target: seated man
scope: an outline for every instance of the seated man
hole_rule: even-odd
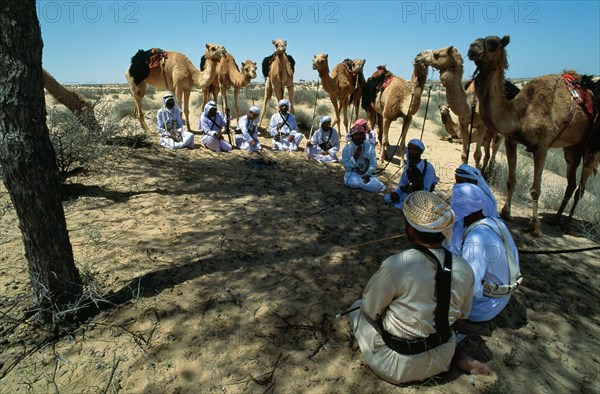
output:
[[[391,193],[384,196],[384,201],[388,204],[393,204],[396,208],[401,209],[407,196],[414,191],[423,190],[433,192],[438,181],[434,167],[425,160],[421,160],[421,156],[425,149],[425,145],[418,139],[413,139],[409,141],[406,151],[407,161],[400,179],[397,189]]]
[[[209,101],[205,106],[199,121],[199,129],[204,135],[202,142],[208,148],[216,152],[220,152],[222,151],[227,152],[232,150],[232,145],[225,141],[221,132],[223,127],[227,127],[227,123],[222,114],[217,111],[217,104],[213,101]]]
[[[384,191],[386,186],[373,175],[377,167],[377,161],[374,147],[370,144],[365,142],[365,131],[363,127],[359,126],[354,126],[350,129],[351,141],[344,148],[342,154],[342,163],[346,172],[344,176],[344,183],[351,188],[359,188],[366,191],[375,193]]]
[[[375,147],[377,144],[377,139],[374,131],[370,128],[368,123],[366,119],[359,118],[354,122],[353,126],[362,126],[365,130],[365,141],[369,143]],[[351,140],[351,137],[349,133],[347,136],[346,134],[346,140],[349,141]]]
[[[460,250],[462,255],[469,263],[475,275],[473,294],[474,298],[471,312],[468,317],[469,321],[478,322],[489,321],[498,315],[509,302],[512,291],[519,286],[522,280],[520,272],[517,248],[508,229],[499,218],[485,217],[483,211],[486,205],[488,198],[478,186],[468,183],[461,183],[454,186],[452,192],[451,206],[456,216],[456,221],[462,221],[464,227],[458,230],[461,235],[462,245],[457,246],[453,245],[455,250]],[[453,242],[457,238],[453,236]]]
[[[340,148],[340,142],[337,130],[331,127],[331,117],[325,116],[320,119],[320,127],[313,135],[309,142],[308,140],[306,152],[308,157],[316,160],[322,163],[327,163],[338,162],[337,153]]]
[[[288,100],[283,99],[278,102],[279,111],[272,116],[270,123],[269,130],[272,137],[273,135],[273,144],[274,150],[278,150],[297,151],[303,136],[298,130],[297,122],[295,116],[288,112],[290,104]]]
[[[248,114],[239,118],[237,126],[237,130],[241,132],[241,135],[236,135],[235,140],[235,144],[240,150],[244,150],[252,152],[256,152],[262,149],[262,148],[258,140],[258,131],[257,120],[261,110],[256,106],[252,106],[249,110]]]
[[[157,111],[157,126],[160,137],[160,144],[166,148],[177,149],[185,148],[194,149],[194,135],[190,132],[183,130],[183,124],[181,116],[181,111],[176,102],[173,94],[166,94],[163,98],[163,107]]]
[[[486,201],[486,205],[483,211],[484,216],[489,217],[499,217],[496,200],[492,192],[479,169],[466,164],[461,164],[455,171],[455,184],[464,183],[469,183],[477,185],[485,194],[488,198]]]
[[[453,359],[458,367],[474,374],[490,374],[490,370],[486,365],[471,358],[456,346],[457,336],[450,327],[456,320],[465,318],[469,313],[472,301],[473,273],[467,262],[461,257],[442,248],[441,242],[450,236],[454,215],[448,204],[432,193],[418,190],[407,197],[403,209],[406,222],[406,234],[413,248],[387,258],[368,282],[361,299],[354,304],[352,309],[360,307],[349,315],[353,332],[367,364],[379,377],[394,384],[423,380],[448,370]]]

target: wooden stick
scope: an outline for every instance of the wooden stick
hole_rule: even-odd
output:
[[[352,245],[348,247],[347,248],[351,249],[360,247],[375,243],[377,243],[389,240],[395,239],[402,238],[406,236],[406,234],[400,234],[394,236],[383,238],[376,240],[370,241],[363,243]]]

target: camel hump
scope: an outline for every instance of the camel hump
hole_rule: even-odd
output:
[[[262,62],[262,72],[264,77],[267,78],[269,74],[271,64],[277,55],[273,54],[272,55],[265,57]],[[293,73],[295,72],[295,62],[294,58],[290,55],[286,53],[287,58],[289,62]]]
[[[139,84],[147,78],[151,69],[157,66],[162,58],[167,58],[167,52],[159,48],[153,48],[149,50],[139,49],[131,59],[131,63],[129,69],[129,74],[133,78],[135,85]]]

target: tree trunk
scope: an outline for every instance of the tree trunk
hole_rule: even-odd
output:
[[[74,262],[61,200],[60,181],[46,123],[46,113],[44,97],[44,82],[42,72],[42,45],[40,28],[35,9],[35,0],[1,0],[0,5],[0,93],[0,163],[3,181],[8,190],[19,220],[31,280],[34,306],[38,312],[38,319],[45,323],[51,323],[56,311],[64,310],[67,305],[77,300],[82,292],[81,280]]]

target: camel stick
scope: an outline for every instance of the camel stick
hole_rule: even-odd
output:
[[[358,306],[340,313],[338,313],[335,315],[336,319],[338,319],[345,315],[346,315],[360,309],[362,307]]]
[[[318,99],[318,93],[320,78],[318,78],[317,81],[317,85],[315,93],[315,101],[314,106],[312,119],[311,123],[311,127],[309,135],[309,142],[312,138],[312,137],[314,126],[314,122],[316,114],[317,103]]]
[[[419,140],[422,141],[423,135],[427,117],[430,98],[432,88],[432,84],[431,82],[434,72],[433,70],[430,80],[427,99],[426,104],[422,128]]]
[[[352,245],[347,247],[348,249],[352,249],[364,246],[375,243],[377,243],[389,240],[395,239],[402,238],[406,236],[406,234],[399,234],[397,235],[388,237],[370,241],[358,244]]]
[[[475,112],[476,104],[476,97],[475,95],[471,106],[471,118],[470,122],[469,131],[468,141],[465,162],[465,164],[468,164],[470,151],[470,147],[471,143],[473,126]]]
[[[352,106],[351,119],[350,119],[352,124],[357,120],[354,118],[354,114],[356,109],[356,104],[354,96],[356,93],[358,86],[358,74],[356,74],[355,84],[354,89],[354,91],[351,97],[352,97]]]

